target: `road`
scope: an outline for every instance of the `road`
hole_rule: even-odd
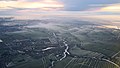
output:
[[[120,68],[120,66],[117,64],[107,59],[101,59],[103,60],[110,63],[114,65],[118,68]]]

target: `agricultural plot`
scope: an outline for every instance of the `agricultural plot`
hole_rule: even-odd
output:
[[[62,61],[56,62],[56,63],[54,67],[55,68],[95,68],[93,67],[98,68],[118,68],[116,66],[108,62],[104,61],[96,60],[97,59],[85,58],[74,58],[68,57]]]

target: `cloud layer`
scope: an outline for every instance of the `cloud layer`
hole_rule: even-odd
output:
[[[101,13],[104,14],[108,13],[112,14],[116,13],[114,14],[120,14],[119,11],[120,13],[120,0],[108,0],[110,1],[106,0],[0,0],[0,14],[3,15],[8,15],[19,14],[23,13],[25,14],[29,12],[30,13],[35,13],[37,14],[41,12],[42,11],[80,11],[84,12],[87,11],[90,12],[88,11],[92,12],[90,11],[95,12],[101,14]]]

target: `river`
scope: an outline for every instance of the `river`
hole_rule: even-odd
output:
[[[65,42],[67,41],[63,41],[64,46],[66,47],[64,53],[63,52],[64,56],[60,59],[60,61],[64,59],[65,57],[66,59],[67,54],[71,54],[68,52],[69,47],[67,43]]]

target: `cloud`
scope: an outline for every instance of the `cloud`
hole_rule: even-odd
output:
[[[12,1],[8,0],[10,1],[0,1],[0,11],[2,12],[1,14],[6,12],[7,14],[12,12],[12,13],[16,14],[19,13],[19,14],[21,13],[28,14],[28,12],[31,13],[36,13],[36,14],[41,12],[42,11],[76,11],[87,12],[85,11],[89,12],[93,12],[99,14],[120,14],[120,8],[119,10],[120,4],[119,5],[120,1],[120,0],[108,0],[110,1],[106,0],[20,0]],[[6,11],[4,12],[1,11]],[[14,10],[16,11],[13,11]]]
[[[58,0],[60,1],[64,3],[65,3],[65,9],[71,11],[82,11],[90,9],[97,8],[97,6],[91,6],[89,5],[98,4],[111,4],[120,3],[120,0],[108,0],[110,1],[106,0]],[[99,7],[98,6],[98,8],[99,8]]]
[[[103,15],[120,15],[120,3],[117,3],[113,4],[94,4],[89,6],[93,6],[97,8],[88,9],[88,11],[96,14]]]
[[[19,1],[17,0],[0,0],[1,1]]]
[[[7,2],[1,1],[0,4],[0,9],[14,9],[10,7],[19,8],[28,8],[26,9],[31,8],[37,8],[45,10],[44,9],[46,10],[47,8],[45,7],[49,7],[48,9],[52,10],[50,8],[64,8],[64,4],[62,4],[62,3],[55,0],[42,0],[33,2],[29,1],[28,1],[22,0],[24,1],[11,1]]]
[[[120,12],[120,4],[112,4],[114,5],[107,6],[100,9],[99,11],[103,11],[112,12]]]
[[[58,8],[58,10],[63,10],[63,7],[65,11],[77,11],[91,9],[99,7],[97,8],[102,7],[104,7],[109,4],[113,4],[120,3],[120,1],[118,0],[108,0],[110,1],[106,0],[22,0],[12,1],[8,0],[10,1],[6,2],[1,1],[0,4],[1,9],[8,9],[8,6],[19,8],[43,8],[43,10],[46,9],[44,10],[48,9],[45,7],[49,7],[49,8],[51,11],[50,7],[53,8]]]

